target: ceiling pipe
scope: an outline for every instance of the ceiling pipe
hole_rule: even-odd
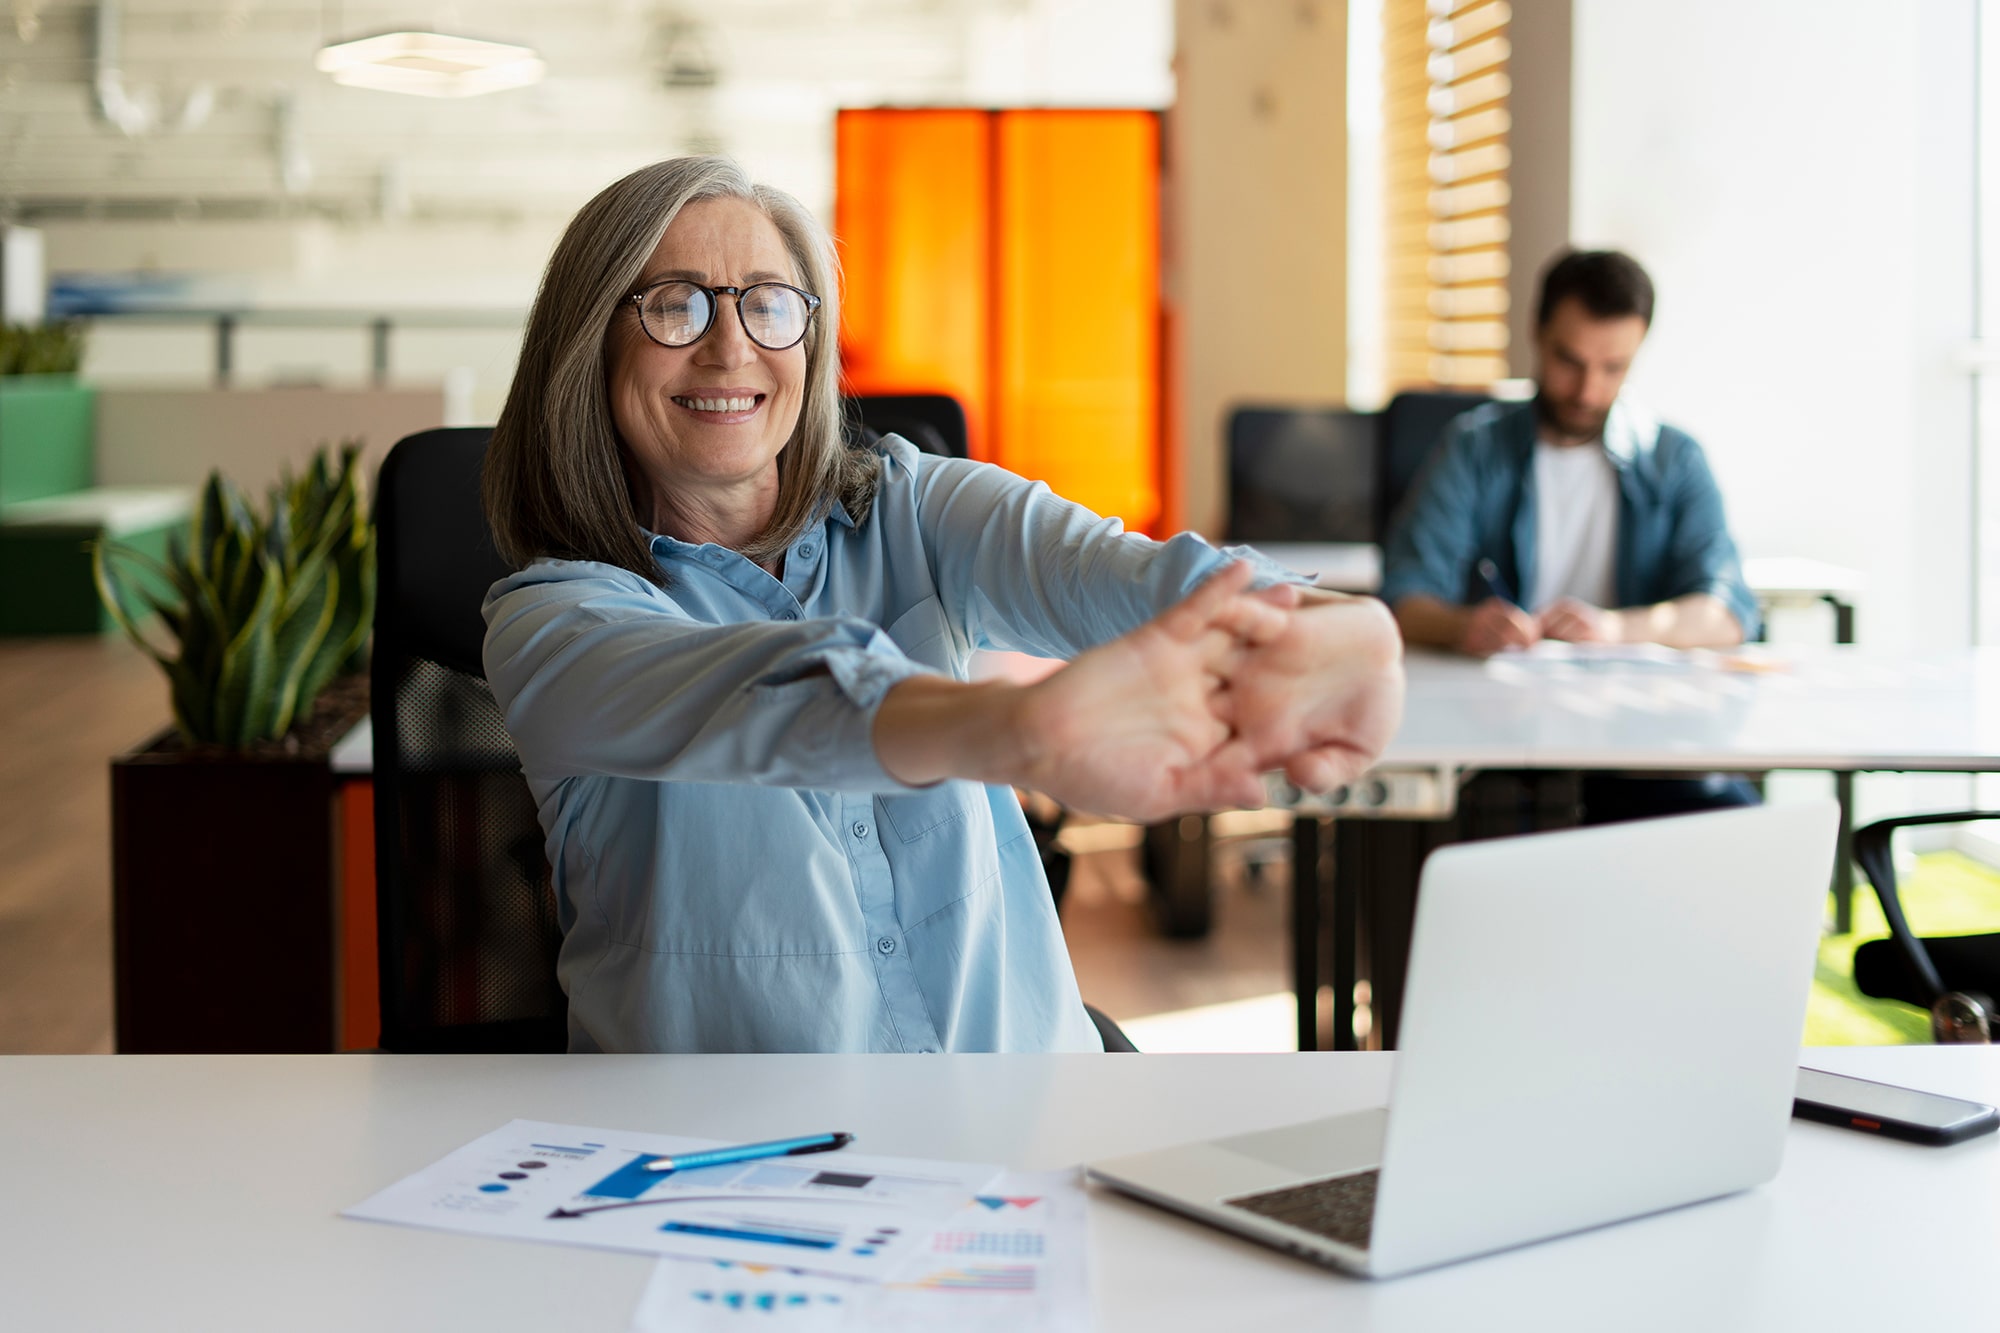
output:
[[[131,138],[146,137],[164,130],[191,131],[205,122],[214,106],[214,88],[206,82],[195,84],[168,117],[156,89],[148,88],[132,91],[125,86],[121,64],[122,5],[116,0],[100,0],[95,12],[92,84],[94,109],[100,119]]]

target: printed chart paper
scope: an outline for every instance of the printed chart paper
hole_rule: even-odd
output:
[[[936,1229],[896,1272],[880,1284],[843,1280],[778,1266],[668,1260],[659,1263],[633,1318],[632,1333],[697,1333],[744,1328],[777,1328],[796,1333],[950,1330],[954,1333],[1007,1333],[1027,1329],[1061,1333],[1085,1333],[1092,1326],[1085,1197],[1079,1170],[1043,1173],[1009,1173]]]
[[[880,1281],[920,1252],[938,1225],[959,1211],[1000,1173],[997,1166],[858,1155],[848,1150],[758,1160],[668,1173],[646,1171],[645,1164],[661,1156],[724,1145],[709,1140],[515,1120],[345,1211],[343,1216],[476,1234],[638,1251],[696,1259],[784,1265],[821,1273]]]

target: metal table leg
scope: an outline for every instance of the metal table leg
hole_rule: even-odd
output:
[[[1838,831],[1830,890],[1834,901],[1834,934],[1849,934],[1853,927],[1853,910],[1854,868],[1852,855],[1854,775],[1851,771],[1834,772],[1835,791],[1839,809]]]
[[[1295,994],[1298,1049],[1305,1052],[1324,1049],[1318,1010],[1326,955],[1323,905],[1331,871],[1328,843],[1331,827],[1330,820],[1303,814],[1293,820],[1293,887],[1292,892],[1293,986]]]

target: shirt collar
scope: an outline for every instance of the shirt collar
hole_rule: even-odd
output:
[[[1621,395],[1614,403],[1607,417],[1603,438],[1603,445],[1608,455],[1619,465],[1628,465],[1644,454],[1650,452],[1656,443],[1661,427],[1660,421],[1644,407]]]

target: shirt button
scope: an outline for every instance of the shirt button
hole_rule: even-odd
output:
[[[886,956],[895,953],[896,945],[894,940],[888,937],[882,937],[877,942],[878,951]]]
[[[797,549],[797,553],[801,558],[810,559],[816,554],[817,547],[812,542],[807,542],[800,545]]]
[[[852,831],[855,837],[859,839],[864,839],[868,836],[869,830],[868,824],[858,821],[852,825]]]
[[[789,607],[780,609],[778,613],[778,618],[782,620],[796,620],[799,616],[799,612],[795,609]]]

